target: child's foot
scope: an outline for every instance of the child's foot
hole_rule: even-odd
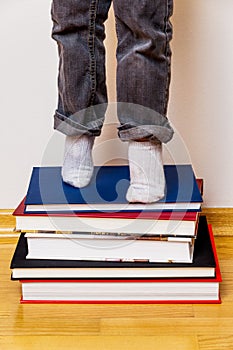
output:
[[[81,188],[87,186],[91,179],[93,173],[93,169],[92,150],[94,141],[94,137],[84,135],[79,136],[66,136],[65,145],[64,160],[62,170],[62,175],[63,181],[75,187]]]
[[[130,141],[129,143],[128,156],[129,160],[130,176],[130,186],[127,192],[126,197],[129,202],[137,202],[148,203],[155,202],[159,200],[164,197],[165,185],[165,181],[162,157],[162,147],[161,143],[152,143],[147,141],[145,142]]]

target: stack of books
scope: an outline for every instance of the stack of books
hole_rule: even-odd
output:
[[[62,181],[60,167],[38,167],[33,169],[27,194],[14,213],[16,220],[16,230],[22,231],[11,262],[12,280],[20,280],[22,287],[22,303],[111,303],[116,302],[125,303],[196,303],[220,303],[219,286],[221,276],[212,231],[205,218],[199,215],[202,202],[202,181],[196,179],[191,165],[165,165],[166,191],[165,198],[153,204],[127,203],[125,196],[129,183],[129,170],[127,166],[111,166],[95,167],[93,179],[87,187],[80,189],[70,186]]]

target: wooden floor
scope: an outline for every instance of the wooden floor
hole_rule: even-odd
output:
[[[20,294],[20,284],[16,281],[11,281],[9,265],[17,240],[10,231],[14,224],[13,218],[1,211],[0,222],[0,350],[7,350],[35,350],[71,349],[86,350],[90,349],[101,350],[131,349],[138,350],[161,350],[165,349],[184,350],[233,350],[233,237],[219,234],[215,238],[223,280],[221,287],[222,305],[216,305],[23,305],[19,304]]]

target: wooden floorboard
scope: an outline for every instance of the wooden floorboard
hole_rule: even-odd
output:
[[[233,208],[204,208],[203,207],[202,214],[207,216],[208,222],[212,225],[215,236],[233,236]]]
[[[12,219],[6,221],[5,214],[1,214],[4,218],[4,225],[9,225],[9,231],[1,231],[0,242],[0,350],[10,350],[77,349],[86,350],[90,349],[101,350],[130,349],[161,350],[167,349],[184,350],[233,350],[233,235],[214,234],[223,280],[221,284],[221,293],[222,303],[218,305],[185,304],[181,305],[23,305],[19,303],[21,291],[18,281],[10,281],[11,272],[9,267],[18,237],[7,236],[12,233]]]

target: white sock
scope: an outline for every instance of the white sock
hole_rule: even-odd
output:
[[[63,181],[75,187],[81,188],[87,186],[91,179],[93,172],[92,147],[93,149],[94,138],[86,135],[79,136],[66,136],[65,145],[64,160],[62,170],[62,175]]]
[[[129,202],[137,202],[148,203],[155,202],[164,197],[165,187],[165,181],[162,157],[162,147],[161,143],[141,142],[133,141],[129,142],[128,154],[130,173],[130,186],[127,192],[126,197]]]

